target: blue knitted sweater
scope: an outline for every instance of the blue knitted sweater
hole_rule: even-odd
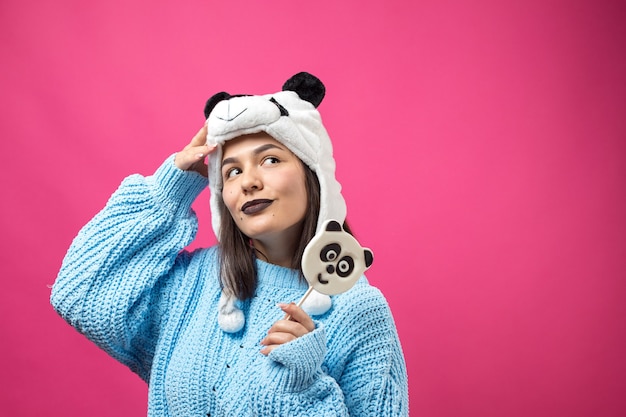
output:
[[[182,249],[195,238],[198,223],[190,205],[208,182],[203,176],[176,168],[171,157],[151,176],[134,175],[126,178],[104,208],[81,230],[69,249],[52,290],[51,301],[56,311],[70,324],[149,383],[148,416],[408,416],[408,390],[405,364],[391,312],[382,294],[363,278],[348,292],[332,297],[332,308],[322,315],[312,316],[317,327],[314,331],[275,349],[267,356],[262,355],[260,342],[272,324],[284,315],[275,303],[299,300],[307,288],[297,271],[256,260],[258,286],[255,297],[239,304],[247,319],[242,331],[232,334],[222,331],[217,322],[218,302],[220,296],[218,246],[189,252]]]

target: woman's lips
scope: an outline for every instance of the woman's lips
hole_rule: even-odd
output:
[[[247,215],[251,215],[259,212],[263,210],[273,203],[273,200],[265,199],[257,199],[244,203],[241,209],[242,212]]]

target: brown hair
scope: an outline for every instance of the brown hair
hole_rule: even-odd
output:
[[[220,195],[218,199],[220,215],[220,281],[222,288],[228,291],[239,299],[244,300],[253,297],[256,289],[257,281],[255,262],[256,255],[249,238],[237,227],[230,213],[224,203]],[[307,196],[307,210],[303,222],[301,236],[292,259],[291,268],[301,270],[301,262],[304,249],[315,234],[320,210],[320,187],[317,175],[306,165],[300,161],[304,167],[305,181]]]

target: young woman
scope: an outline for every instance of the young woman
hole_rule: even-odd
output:
[[[205,112],[207,123],[184,149],[167,159],[152,177],[134,175],[126,178],[105,207],[79,232],[66,256],[50,297],[53,306],[70,324],[149,383],[148,415],[157,416],[331,416],[408,416],[406,366],[391,313],[383,295],[362,276],[350,290],[328,298],[318,293],[300,307],[291,302],[301,298],[309,286],[302,276],[301,261],[307,245],[329,218],[343,224],[346,209],[334,172],[333,150],[316,108],[325,92],[319,79],[302,72],[289,79],[281,92],[265,96],[231,96],[223,92],[209,99]],[[198,223],[190,205],[208,183],[211,190],[212,224],[220,243],[214,247],[189,252],[182,249],[194,239]]]

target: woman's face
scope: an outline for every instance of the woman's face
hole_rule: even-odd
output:
[[[240,137],[226,142],[223,147],[222,166],[221,170],[223,183],[222,197],[225,204],[239,229],[246,235],[255,241],[255,246],[259,241],[263,246],[290,245],[300,236],[303,220],[307,211],[307,196],[303,163],[288,148],[263,132]]]

